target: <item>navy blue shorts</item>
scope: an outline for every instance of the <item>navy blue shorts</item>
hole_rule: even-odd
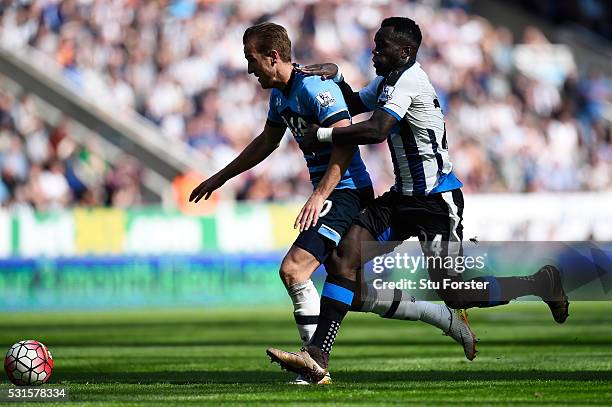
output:
[[[353,221],[365,207],[367,207],[374,199],[374,193],[372,187],[360,189],[359,190],[347,189],[334,190],[326,201],[322,209],[320,216],[316,225],[299,234],[294,244],[312,254],[320,263],[324,263],[333,250],[339,243],[341,239],[348,231]]]

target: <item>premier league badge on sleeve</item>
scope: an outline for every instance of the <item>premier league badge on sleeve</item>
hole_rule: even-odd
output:
[[[322,107],[327,107],[332,106],[334,105],[336,101],[329,90],[326,90],[326,91],[319,93],[316,98],[319,103]]]
[[[392,86],[385,86],[380,94],[378,98],[378,102],[382,103],[386,102],[391,99],[392,99],[392,95],[394,91],[394,87]]]

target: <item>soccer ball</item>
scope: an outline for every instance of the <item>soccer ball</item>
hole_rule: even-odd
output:
[[[43,384],[49,380],[53,367],[53,359],[47,347],[43,344],[34,340],[23,340],[13,345],[8,351],[5,357],[4,364],[5,371],[10,381],[17,386],[35,386]]]

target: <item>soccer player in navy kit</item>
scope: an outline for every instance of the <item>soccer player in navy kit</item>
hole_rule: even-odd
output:
[[[264,89],[272,88],[268,116],[263,132],[251,142],[235,160],[195,188],[190,196],[190,201],[197,202],[202,198],[206,199],[229,179],[257,165],[276,149],[287,128],[291,130],[296,141],[302,147],[304,132],[310,123],[337,129],[350,124],[350,117],[346,103],[337,84],[330,80],[322,81],[317,77],[297,73],[291,62],[291,44],[284,27],[271,23],[262,23],[247,29],[243,38],[245,57],[248,62],[248,72],[255,75]],[[280,274],[294,305],[294,315],[302,341],[308,343],[316,328],[319,312],[319,297],[310,277],[319,265],[324,263],[361,210],[373,199],[372,183],[356,146],[341,146],[321,145],[303,153],[315,191],[304,207],[311,210],[302,211],[304,223],[307,223],[282,261]],[[376,301],[368,310],[386,318],[420,320],[440,328],[461,344],[468,359],[474,359],[476,339],[465,320],[452,318],[450,310],[446,306],[420,301],[405,301],[399,306],[391,301]],[[388,313],[392,306],[395,312]]]
[[[310,343],[299,352],[286,352],[272,347],[267,350],[268,355],[286,369],[317,379],[327,372],[328,358],[342,320],[353,304],[358,292],[357,280],[365,257],[361,246],[362,242],[374,242],[383,238],[392,241],[402,241],[417,235],[426,256],[442,257],[462,255],[462,224],[463,198],[460,181],[454,176],[448,150],[447,138],[442,111],[434,89],[427,76],[415,58],[421,42],[421,31],[413,20],[401,17],[392,17],[384,20],[374,39],[373,62],[378,77],[359,92],[354,92],[342,79],[336,65],[330,64],[301,68],[301,72],[332,77],[338,82],[352,114],[374,111],[369,120],[343,128],[310,128],[302,145],[306,151],[324,144],[341,145],[387,143],[391,154],[396,181],[391,190],[376,199],[358,216],[327,265],[329,290],[321,299],[319,323]],[[559,273],[554,267],[546,266],[532,276],[499,278],[488,276],[466,281],[486,288],[480,290],[464,289],[441,289],[437,292],[449,307],[459,309],[507,304],[511,299],[526,295],[540,295],[549,306],[555,320],[561,324],[567,318],[569,303],[563,290]],[[445,280],[463,284],[462,274],[435,264],[428,269],[431,280],[438,282]]]

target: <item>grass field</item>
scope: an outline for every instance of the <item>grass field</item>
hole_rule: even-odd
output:
[[[572,303],[569,320],[563,327],[555,324],[542,303],[514,304],[494,310],[474,310],[470,315],[473,327],[481,339],[479,356],[472,362],[466,361],[459,346],[433,328],[420,323],[384,320],[372,315],[350,314],[340,333],[332,357],[333,386],[294,386],[285,383],[293,377],[270,364],[265,355],[265,348],[272,345],[289,349],[297,348],[295,329],[288,309],[213,311],[209,310],[47,314],[0,314],[0,348],[6,349],[19,339],[38,339],[48,345],[56,360],[51,386],[64,385],[69,389],[71,401],[91,405],[177,405],[226,404],[307,405],[315,403],[374,405],[402,404],[421,405],[459,404],[464,405],[520,405],[541,403],[551,405],[579,404],[612,405],[612,303]],[[8,380],[3,380],[0,387],[9,387]]]

